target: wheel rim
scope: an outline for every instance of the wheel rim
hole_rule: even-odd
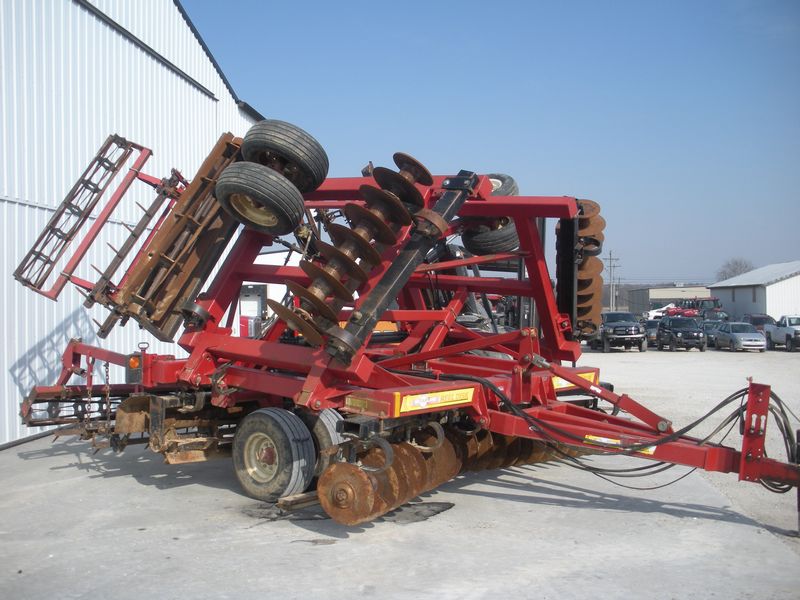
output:
[[[272,439],[268,435],[259,432],[251,435],[246,442],[243,454],[245,467],[249,476],[255,481],[262,484],[268,482],[274,478],[278,472],[278,451]]]
[[[279,217],[274,211],[266,207],[256,204],[248,195],[236,193],[229,196],[229,201],[231,206],[240,216],[246,220],[263,227],[275,227],[279,222]]]
[[[502,187],[503,183],[500,179],[494,178],[489,178],[489,180],[492,186],[492,190],[493,192],[497,190],[501,187]]]

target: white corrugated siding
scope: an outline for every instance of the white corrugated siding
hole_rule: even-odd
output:
[[[795,276],[766,287],[766,301],[767,313],[777,319],[785,315],[796,315],[800,314],[800,276]]]
[[[0,406],[0,444],[33,433],[19,425],[18,404],[33,384],[51,384],[58,372],[60,355],[69,338],[76,337],[122,352],[134,351],[139,341],[149,341],[152,351],[181,354],[176,345],[159,343],[132,324],[114,330],[107,340],[97,340],[91,317],[103,321],[106,312],[96,307],[89,315],[76,291],[67,288],[57,304],[27,290],[13,280],[12,273],[57,206],[109,133],[117,133],[155,151],[144,171],[158,177],[166,176],[174,166],[190,179],[220,134],[226,130],[242,136],[252,122],[239,108],[173,2],[169,0],[94,0],[94,5],[214,94],[215,100],[200,91],[72,0],[0,0],[0,216],[2,223],[0,274],[5,348],[0,358],[3,373]],[[120,225],[110,224],[90,262],[104,267],[111,255],[102,242],[107,240],[118,247],[126,233]],[[133,223],[140,215],[131,201],[119,210],[117,218]],[[151,189],[135,182],[133,198],[146,201],[153,197]]]

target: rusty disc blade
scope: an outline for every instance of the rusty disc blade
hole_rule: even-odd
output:
[[[508,441],[505,454],[505,459],[499,468],[507,468],[515,464],[519,458],[522,448],[522,438],[510,436]]]
[[[421,452],[406,442],[392,445],[396,456],[401,456],[405,470],[405,474],[408,481],[409,494],[408,501],[419,495],[423,492],[427,479],[427,473],[425,464],[425,460]]]
[[[581,210],[581,215],[580,213],[579,218],[591,218],[600,213],[600,206],[597,202],[590,200],[586,200],[582,199],[577,201],[577,203]]]
[[[433,180],[432,176],[425,166],[421,164],[418,160],[407,154],[400,152],[393,154],[393,159],[396,165],[401,171],[405,171],[411,175],[415,182],[425,186],[429,186],[433,184]]]
[[[388,245],[396,244],[397,238],[395,234],[387,223],[377,215],[364,206],[354,203],[349,203],[344,208],[344,214],[353,227],[366,221],[371,226],[374,232],[374,238],[377,242]]]
[[[487,454],[487,458],[484,464],[484,469],[489,470],[499,469],[505,462],[509,440],[508,436],[496,434],[493,434],[493,447],[491,452]]]
[[[291,293],[309,303],[319,315],[324,317],[331,321],[336,322],[338,318],[336,314],[325,300],[320,298],[312,293],[301,285],[288,280],[285,284]]]
[[[585,280],[593,278],[599,275],[603,270],[604,266],[602,260],[597,257],[592,256],[585,259],[578,265],[577,278]]]
[[[328,231],[336,246],[343,246],[348,243],[354,244],[363,263],[374,266],[380,263],[381,260],[380,255],[371,244],[369,240],[366,240],[354,232],[350,228],[338,223],[332,223],[328,225]]]
[[[346,271],[348,275],[352,278],[362,282],[368,280],[368,273],[352,258],[334,246],[320,240],[316,240],[315,243],[320,254],[330,262],[335,261],[339,262]]]
[[[494,447],[493,435],[488,430],[483,430],[476,434],[478,441],[478,450],[474,460],[472,463],[471,470],[477,471],[485,469]]]
[[[396,470],[392,466],[380,472],[368,473],[377,484],[376,489],[376,501],[371,520],[399,506],[401,502],[401,487]],[[383,450],[379,448],[372,448],[360,459],[364,466],[376,468],[383,466],[386,462]]]
[[[410,225],[413,221],[411,214],[406,207],[398,197],[390,192],[365,183],[359,189],[359,194],[365,199],[365,204],[369,207],[377,206],[381,210],[389,214],[392,222],[402,225]]]
[[[323,510],[335,521],[344,525],[354,525],[367,521],[374,510],[375,504],[375,491],[373,483],[365,472],[355,465],[348,463],[335,463],[326,469],[319,478],[317,485],[317,493]]]
[[[293,330],[299,333],[313,346],[318,347],[322,345],[324,341],[322,334],[311,324],[285,306],[274,300],[267,299],[266,303],[273,312]]]
[[[519,451],[514,465],[520,465],[524,464],[528,456],[531,452],[533,447],[533,441],[529,438],[518,438],[519,444]]]
[[[318,279],[322,281],[328,286],[331,291],[331,295],[347,302],[352,302],[353,298],[352,293],[332,274],[323,268],[307,260],[301,260],[299,266],[313,281]]]
[[[585,236],[593,236],[599,234],[604,231],[606,224],[604,218],[598,215],[598,216],[579,222],[578,231],[578,235],[582,237]]]
[[[402,202],[416,206],[424,206],[424,201],[422,195],[415,185],[398,173],[389,169],[382,167],[376,167],[372,174],[379,187],[392,193],[398,197]]]

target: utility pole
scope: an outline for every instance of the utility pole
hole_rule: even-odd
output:
[[[616,300],[615,293],[616,295],[615,272],[618,267],[619,258],[613,257],[613,252],[609,251],[608,257],[602,259],[606,264],[606,268],[609,272],[609,310],[614,311],[616,307]]]

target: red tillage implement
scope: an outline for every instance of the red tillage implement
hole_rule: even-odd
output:
[[[674,463],[729,473],[782,492],[800,482],[794,437],[780,401],[765,385],[753,384],[722,402],[717,410],[730,405],[727,423],[740,422],[742,450],[687,436],[689,427],[675,432],[669,420],[599,383],[597,369],[563,366],[579,358],[581,338],[591,336],[599,322],[604,221],[595,202],[567,197],[520,197],[511,177],[464,172],[435,178],[411,156],[395,154],[397,170],[367,167],[359,178],[327,178],[328,157],[313,137],[286,122],[262,121],[242,139],[224,134],[190,183],[176,172],[162,181],[140,173],[150,151],[113,136],[72,192],[15,273],[19,281],[54,300],[68,279],[85,294],[87,306],[98,302],[112,311],[100,334],[132,318],[161,340],[172,340],[182,324],[179,345],[189,354],[185,359],[151,353],[144,347],[126,356],[72,340],[63,356],[63,369],[54,386],[37,386],[22,404],[22,417],[30,426],[65,425],[97,446],[145,443],[172,463],[194,461],[231,451],[237,475],[247,494],[270,502],[316,488],[322,507],[341,524],[369,521],[466,470],[490,469],[557,459],[582,466],[581,454],[624,454],[657,461],[654,470]],[[96,283],[73,276],[74,269],[130,184],[138,178],[157,188],[157,197]],[[43,291],[50,273],[107,186],[107,179],[91,180],[93,171],[123,167],[107,156],[111,144],[140,155],[51,290]],[[283,301],[267,300],[271,315],[253,338],[232,336],[239,294],[245,283],[287,286]],[[770,406],[791,451],[787,463],[768,458],[763,448]],[[544,219],[556,219],[556,279],[552,283],[543,248]],[[499,326],[486,295],[504,296],[517,311],[515,327]],[[255,260],[271,245],[299,253],[299,264],[266,265]],[[126,383],[96,382],[96,361],[125,367]],[[466,249],[447,242],[460,235]],[[210,284],[205,284],[219,261],[223,262]]]

